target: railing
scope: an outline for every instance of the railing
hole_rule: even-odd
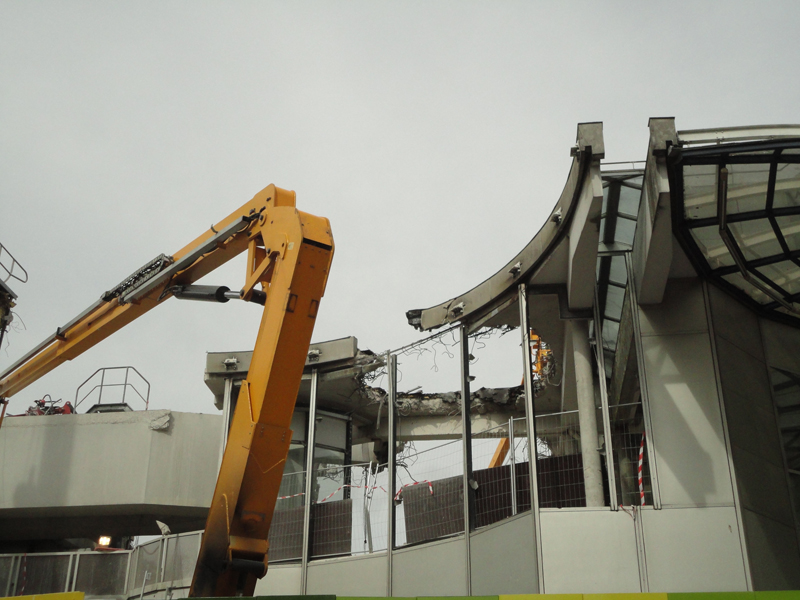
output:
[[[119,367],[109,367],[98,369],[77,388],[76,392],[74,405],[76,410],[79,405],[96,391],[98,391],[98,395],[96,405],[102,404],[104,391],[108,392],[109,388],[122,388],[121,398],[118,403],[125,403],[129,388],[135,396],[144,403],[144,410],[147,410],[149,405],[150,384],[141,374],[138,370],[131,366],[121,366]],[[108,382],[106,380],[108,375],[112,372],[119,372],[124,371],[124,377],[122,381]],[[132,374],[138,377],[139,383],[144,385],[146,389],[143,395],[139,390],[131,379]],[[99,376],[100,381],[80,397],[81,390],[88,385]]]
[[[124,596],[126,592],[127,574],[132,551],[116,551],[114,552],[71,552],[32,554],[0,555],[0,595],[7,597],[75,591],[84,591],[87,597]]]
[[[12,277],[23,283],[28,282],[28,273],[7,249],[0,243],[0,267],[5,273],[5,277],[1,278],[4,282],[9,280]]]

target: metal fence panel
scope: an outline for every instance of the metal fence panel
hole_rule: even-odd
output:
[[[129,555],[127,551],[117,553],[83,553],[79,554],[74,590],[83,592],[88,596],[113,596],[125,594],[125,578]]]
[[[11,579],[11,571],[13,564],[13,556],[4,556],[0,558],[0,595],[5,596],[10,594],[8,590]]]
[[[23,557],[18,577],[18,595],[29,595],[64,592],[66,589],[71,557],[67,555],[28,555]]]
[[[151,585],[158,581],[158,577],[161,557],[161,540],[159,539],[139,546],[136,551],[137,555],[136,566],[134,572],[133,580],[129,585],[129,589],[140,589],[145,579],[145,574],[148,574],[146,585]]]
[[[200,541],[200,533],[193,533],[193,534],[174,536],[166,539],[166,554],[164,564],[164,574],[161,581],[180,581],[192,578],[199,551]]]

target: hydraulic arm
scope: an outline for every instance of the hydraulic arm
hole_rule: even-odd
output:
[[[289,427],[318,308],[324,290],[333,254],[333,241],[328,220],[295,210],[295,193],[270,185],[239,209],[172,256],[159,256],[104,294],[98,302],[57,331],[0,376],[0,398],[10,397],[59,365],[74,358],[171,296],[222,301],[235,297],[265,305],[249,371],[240,392],[206,526],[190,594],[194,597],[252,595],[258,578],[266,573],[268,558],[267,538],[291,437]],[[246,279],[240,293],[191,284],[245,250],[247,254]]]

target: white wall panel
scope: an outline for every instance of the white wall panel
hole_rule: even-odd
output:
[[[643,336],[704,332],[708,330],[702,285],[699,279],[688,279],[668,280],[663,302],[660,304],[640,307],[640,320],[641,332]]]
[[[642,511],[649,588],[651,592],[697,592],[720,591],[746,591],[747,585],[735,507],[707,507],[703,508],[686,508]]]
[[[544,568],[544,591],[549,594],[556,593],[636,593],[641,592],[634,522],[629,515],[621,511],[599,510],[545,510],[540,512]]]
[[[475,533],[471,537],[472,595],[521,594],[529,594],[536,590],[537,581],[533,514],[529,512],[515,518],[509,519]]]
[[[393,558],[393,596],[400,597],[466,595],[465,543],[463,538],[419,546],[395,552]]]
[[[647,383],[653,427],[653,434],[662,504],[666,506],[697,506],[733,503],[733,495],[709,337],[704,333],[643,337]]]
[[[386,596],[387,588],[387,558],[385,554],[378,556],[368,556],[329,560],[310,563],[308,567],[307,594],[333,594],[341,596]]]
[[[257,582],[254,595],[258,596],[271,595],[297,595],[301,594],[301,568],[299,564],[296,565],[270,565],[266,576]]]

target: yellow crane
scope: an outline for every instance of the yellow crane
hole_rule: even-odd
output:
[[[268,562],[268,535],[292,433],[289,428],[320,300],[323,295],[334,250],[329,220],[296,210],[294,192],[270,185],[233,213],[171,256],[160,255],[130,276],[0,375],[0,400],[6,400],[64,362],[73,359],[170,297],[225,302],[235,297],[264,306],[248,376],[241,388],[205,529],[190,593],[192,597],[252,595],[258,578],[265,576]],[[240,292],[232,292],[225,286],[198,286],[194,282],[246,250],[248,254],[245,281]]]

